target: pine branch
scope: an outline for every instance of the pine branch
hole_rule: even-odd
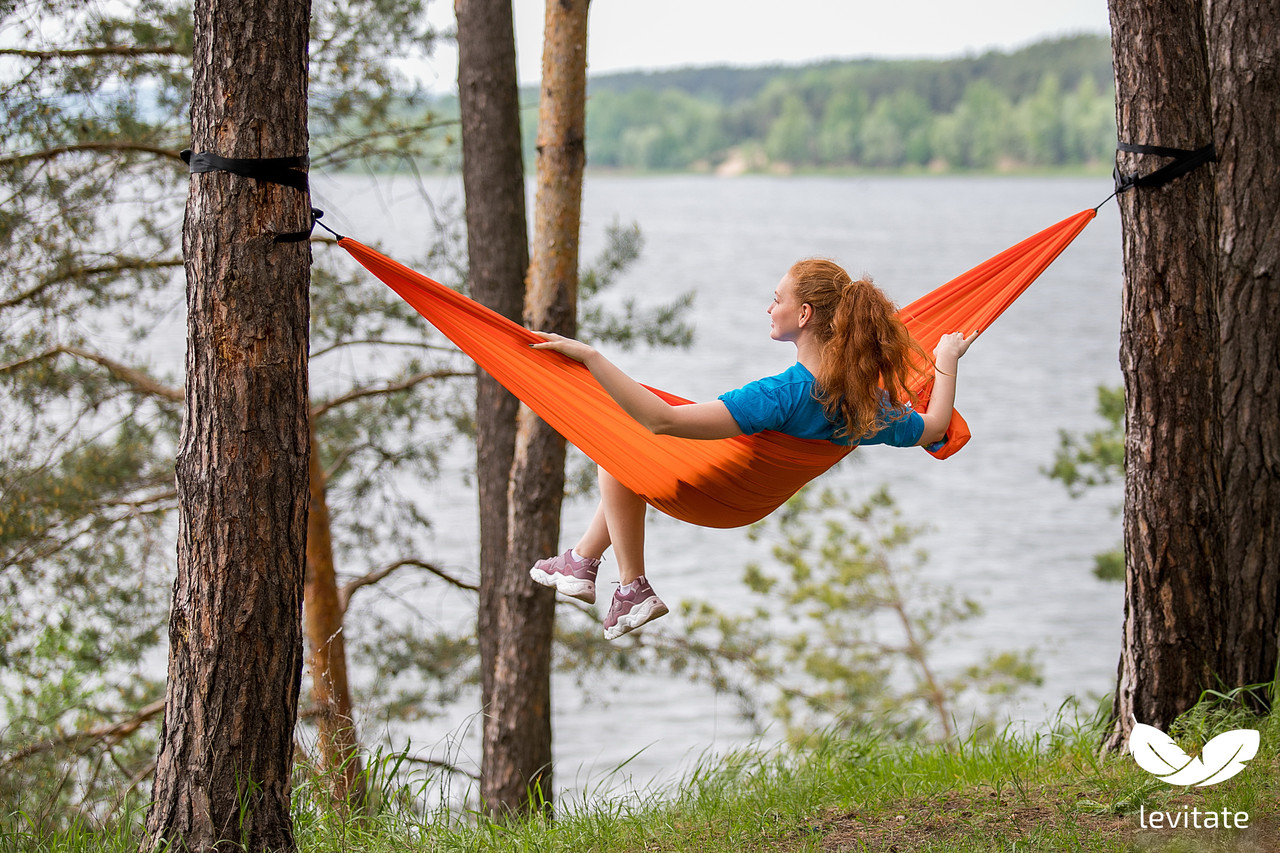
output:
[[[106,356],[73,346],[59,346],[40,354],[5,365],[0,365],[0,374],[8,373],[32,363],[61,354],[66,354],[94,362],[105,368],[114,377],[130,385],[140,392],[171,402],[184,402],[184,389],[166,386],[143,371],[110,359]],[[469,371],[438,370],[419,373],[398,382],[375,388],[359,388],[327,402],[316,405],[312,410],[312,419],[317,418],[338,407],[360,399],[393,394],[409,390],[426,381],[451,378],[473,377],[474,373]]]
[[[367,449],[373,445],[364,442],[347,445],[336,457],[331,465],[324,472],[324,481],[328,482],[333,479],[342,468],[350,457],[360,450]]]
[[[86,741],[93,743],[106,742],[110,744],[118,743],[134,733],[143,725],[163,712],[165,700],[161,698],[140,709],[132,716],[120,722],[106,724],[28,745],[12,753],[0,762],[0,767],[6,767],[40,753],[47,752],[66,746],[76,746]]]
[[[86,142],[53,147],[39,151],[0,158],[0,167],[6,167],[39,160],[51,160],[63,155],[79,153],[147,153],[182,164],[180,152],[172,149],[138,143],[124,142]]]
[[[33,50],[14,48],[0,48],[0,56],[13,56],[21,58],[41,60],[110,57],[120,57],[131,58],[151,56],[188,56],[186,52],[175,46],[158,45],[154,46],[134,46],[116,45],[86,48],[43,50]]]
[[[460,126],[461,119],[443,119],[402,127],[395,127],[362,135],[354,139],[344,142],[324,151],[313,158],[312,165],[334,167],[343,165],[368,156],[368,148],[380,139],[396,139],[415,136],[445,127]],[[377,151],[381,154],[391,154],[397,152],[385,151]]]
[[[413,558],[402,560],[349,581],[339,591],[339,599],[340,610],[345,612],[354,593],[364,587],[376,584],[401,568],[410,567],[423,569],[437,576],[453,586],[467,591],[478,592],[478,586],[457,578],[435,565]]]
[[[314,359],[346,347],[365,345],[406,347],[448,353],[456,355],[458,351],[455,347],[412,341],[381,340],[376,338],[364,338],[339,341],[312,352],[309,358]]]
[[[161,504],[148,509],[140,505],[135,506],[126,501],[94,503],[98,510],[122,508],[126,511],[114,517],[91,513],[73,517],[67,522],[57,519],[37,529],[31,529],[23,537],[14,551],[5,555],[6,565],[35,564],[63,552],[80,538],[89,534],[104,521],[108,528],[143,515],[162,514],[171,510]],[[60,527],[67,532],[56,538],[50,538]],[[154,496],[157,501],[163,500],[163,496]]]
[[[0,310],[4,310],[21,304],[38,296],[55,285],[74,280],[119,273],[154,270],[183,266],[184,261],[180,259],[153,260],[131,259],[120,263],[93,267],[79,267],[47,278],[25,291],[0,302]]]
[[[176,499],[177,495],[176,489],[167,489],[152,494],[136,498],[117,500],[102,500],[95,502],[94,506],[103,509],[115,508],[119,507],[128,509],[137,512],[148,508]]]
[[[180,403],[185,400],[184,389],[164,385],[143,371],[115,361],[103,355],[72,346],[60,346],[51,352],[63,353],[94,362],[105,368],[112,376],[128,384],[138,391],[170,402]]]
[[[333,409],[360,399],[394,394],[409,390],[426,381],[451,378],[474,377],[474,372],[464,372],[452,370],[437,370],[419,373],[400,381],[376,388],[359,388],[326,402],[316,405],[311,412],[311,418],[317,419]]]
[[[0,376],[17,371],[27,366],[57,355],[59,352],[55,349],[21,359],[0,366]]]

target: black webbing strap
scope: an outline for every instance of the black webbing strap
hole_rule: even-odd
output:
[[[307,170],[310,159],[305,155],[294,157],[264,158],[226,158],[208,152],[194,153],[189,149],[181,152],[181,159],[189,165],[191,174],[224,171],[243,177],[287,186],[305,193],[309,191]],[[279,234],[274,237],[274,242],[281,243],[301,242],[309,239],[317,221],[324,213],[312,207],[310,227],[304,231]]]
[[[1117,194],[1136,187],[1150,188],[1163,186],[1205,164],[1217,161],[1216,152],[1213,142],[1199,149],[1193,150],[1120,142],[1117,147],[1119,151],[1173,158],[1173,162],[1166,165],[1147,175],[1138,175],[1137,173],[1121,174],[1118,164],[1113,172]]]
[[[271,158],[226,158],[207,152],[195,154],[188,149],[181,153],[182,159],[189,165],[191,173],[205,173],[215,171],[226,171],[243,177],[289,186],[304,192],[308,190],[306,167],[310,164],[308,156]]]

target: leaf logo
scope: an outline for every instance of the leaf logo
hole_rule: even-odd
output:
[[[1232,730],[1218,735],[1205,744],[1199,758],[1190,757],[1166,734],[1157,728],[1139,723],[1135,719],[1128,747],[1138,765],[1169,784],[1177,786],[1208,786],[1227,780],[1243,770],[1246,762],[1256,756],[1260,741],[1259,732],[1251,729]]]

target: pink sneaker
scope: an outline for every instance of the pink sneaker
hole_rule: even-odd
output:
[[[669,609],[656,594],[643,575],[636,582],[635,588],[629,593],[623,594],[620,588],[615,591],[610,608],[604,622],[604,635],[607,640],[614,640],[635,629],[668,613]]]
[[[559,592],[569,597],[591,604],[596,601],[595,582],[601,560],[586,558],[580,561],[574,559],[570,549],[560,555],[552,558],[540,560],[530,569],[530,576],[538,584],[554,588]]]

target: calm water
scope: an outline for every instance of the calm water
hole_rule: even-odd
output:
[[[864,448],[826,477],[863,495],[886,481],[906,516],[929,523],[927,577],[983,604],[985,615],[959,627],[938,646],[941,665],[975,663],[985,650],[1035,648],[1046,682],[1008,710],[1014,719],[1036,723],[1048,718],[1066,697],[1106,693],[1113,681],[1122,620],[1122,589],[1091,577],[1092,555],[1119,541],[1119,486],[1075,501],[1040,472],[1051,462],[1059,431],[1095,428],[1095,387],[1121,381],[1117,359],[1121,276],[1119,220],[1112,204],[962,360],[957,403],[975,435],[963,452],[942,463],[917,450]],[[694,399],[705,399],[791,364],[795,349],[769,340],[766,307],[778,278],[799,256],[832,256],[856,274],[866,271],[901,305],[1032,233],[1104,199],[1111,191],[1107,179],[589,177],[584,198],[583,258],[594,257],[611,222],[639,223],[646,243],[642,258],[627,274],[616,297],[660,301],[695,288],[696,345],[689,351],[609,353],[638,379]],[[589,678],[586,692],[570,676],[557,680],[555,702],[557,779],[570,796],[595,788],[647,787],[673,781],[700,756],[744,746],[751,737],[730,701],[680,679],[608,675]],[[739,581],[744,563],[760,556],[743,531],[704,530],[663,519],[651,521],[650,577],[665,599],[710,598],[727,611],[748,603]],[[430,218],[418,185],[405,179],[317,181],[313,185],[327,224],[396,253],[413,253]],[[451,477],[423,486],[438,506],[429,557],[455,568],[473,566],[476,536],[473,498]],[[406,729],[362,720],[366,738],[381,736],[469,766],[479,762],[478,720],[471,705],[452,716]],[[435,619],[468,619],[466,600],[443,593],[425,606]],[[592,508],[583,502],[567,506],[563,541],[571,545]],[[455,183],[431,188],[435,203],[460,197]]]

